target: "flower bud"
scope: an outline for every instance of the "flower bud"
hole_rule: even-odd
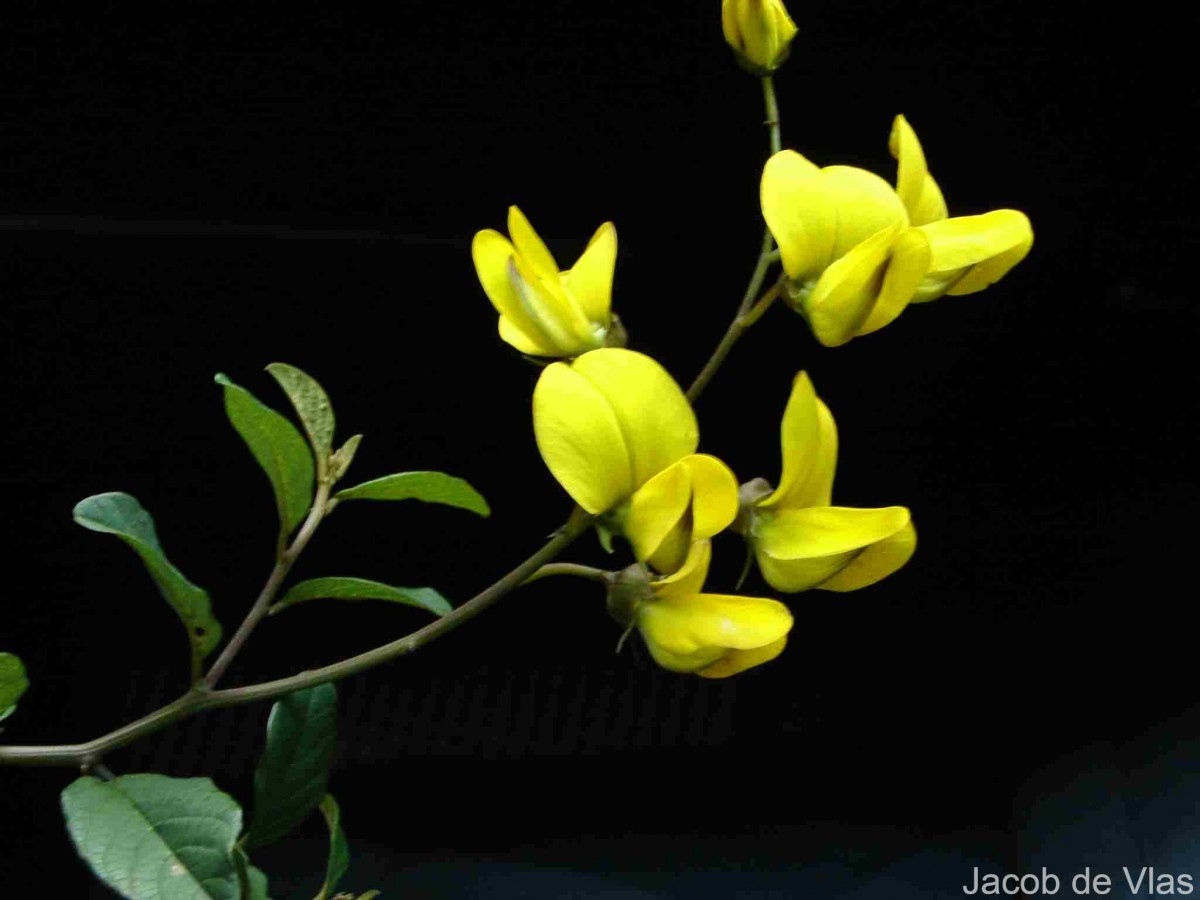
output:
[[[771,74],[786,60],[791,42],[797,31],[781,0],[723,0],[722,20],[725,39],[735,53],[740,64],[754,75],[765,76]]]

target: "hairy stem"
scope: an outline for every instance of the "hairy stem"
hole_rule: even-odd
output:
[[[532,574],[559,554],[588,528],[592,518],[578,507],[563,527],[539,550],[503,577],[449,614],[398,640],[334,664],[286,678],[254,685],[215,691],[199,685],[180,698],[140,719],[92,741],[74,745],[0,747],[0,764],[92,767],[106,754],[206,709],[239,705],[276,698],[297,690],[345,678],[407,654],[450,632],[485,610],[528,579]]]

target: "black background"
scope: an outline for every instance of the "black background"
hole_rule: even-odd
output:
[[[789,879],[833,859],[865,874],[918,849],[945,846],[1011,865],[1017,858],[1014,800],[1033,773],[1067,754],[1085,771],[1096,741],[1120,745],[1185,715],[1196,700],[1190,569],[1194,530],[1194,155],[1184,136],[1198,110],[1188,61],[1196,23],[1155,3],[1110,13],[1091,3],[793,3],[801,33],[778,80],[785,142],[820,163],[858,164],[893,177],[885,141],[895,112],[913,122],[954,215],[1012,206],[1030,214],[1037,238],[1031,257],[988,292],[912,309],[882,332],[827,351],[782,307],[746,338],[698,405],[703,449],[726,458],[741,478],[778,476],[777,427],[793,373],[805,367],[837,417],[842,439],[836,503],[911,506],[921,539],[915,560],[884,584],[848,595],[814,592],[789,599],[798,623],[782,659],[730,681],[711,683],[658,671],[637,644],[614,656],[617,634],[593,585],[557,579],[522,591],[464,631],[341,687],[342,731],[334,782],[358,858],[347,886],[390,888],[384,896],[559,896],[567,886],[537,878],[563,870],[670,896],[789,895]],[[614,220],[621,241],[614,303],[633,338],[687,384],[732,316],[758,248],[757,176],[766,151],[758,86],[735,66],[721,38],[717,4],[412,3],[371,19],[288,4],[197,4],[137,19],[99,7],[87,20],[10,10],[0,47],[0,190],[5,564],[2,647],[23,656],[34,684],[2,735],[6,743],[73,742],[96,736],[168,700],[184,687],[185,646],[178,625],[127,548],[71,524],[72,504],[93,492],[127,490],[153,512],[171,560],[212,593],[216,613],[231,632],[271,566],[274,512],[266,482],[225,420],[213,374],[220,370],[279,408],[285,402],[261,367],[286,360],[318,376],[333,397],[342,436],[366,432],[351,479],[431,467],[466,476],[492,501],[492,518],[411,504],[346,507],[322,529],[297,574],[352,574],[398,584],[432,584],[459,603],[534,549],[570,507],[536,455],[528,407],[537,371],[500,342],[469,258],[469,238],[518,202],[566,266],[601,221]],[[106,896],[74,858],[56,809],[68,770],[3,771],[1,894],[39,885],[64,896]],[[281,676],[366,649],[423,623],[415,610],[329,603],[267,621],[225,679],[228,685]],[[113,770],[207,775],[247,802],[266,706],[209,713],[110,756]],[[317,823],[260,858],[281,897],[314,893],[323,838]],[[730,589],[742,549],[720,538],[713,584]],[[570,557],[603,566],[603,553],[585,538]],[[945,866],[944,888],[962,883],[962,865]]]

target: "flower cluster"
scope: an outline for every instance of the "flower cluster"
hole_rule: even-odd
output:
[[[564,272],[517,207],[509,210],[508,237],[490,229],[477,233],[472,250],[479,281],[499,316],[499,336],[516,350],[546,362],[532,394],[533,424],[538,449],[550,472],[606,539],[615,533],[627,540],[636,564],[606,576],[609,612],[628,629],[637,629],[654,659],[666,669],[721,678],[773,659],[783,650],[794,619],[779,600],[703,592],[716,536],[727,529],[742,535],[766,585],[787,594],[817,589],[846,593],[875,583],[904,567],[916,549],[916,533],[909,510],[902,506],[860,509],[832,505],[838,446],[836,422],[805,371],[795,377],[781,423],[782,469],[777,487],[758,477],[741,485],[724,461],[698,451],[701,432],[686,394],[657,360],[624,346],[627,337],[611,307],[617,245],[614,225],[602,224],[572,268]],[[735,325],[748,328],[779,293],[805,318],[820,344],[833,348],[891,323],[909,304],[980,291],[1000,279],[1030,251],[1033,234],[1027,217],[1014,209],[952,219],[915,133],[903,116],[896,116],[888,146],[899,167],[895,187],[865,169],[836,165],[821,168],[790,149],[773,153],[761,174],[761,207],[768,233],[759,272],[766,270],[774,240],[784,272],[753,308],[744,304]],[[776,107],[770,75],[786,58],[797,29],[779,0],[723,0],[723,30],[741,65],[763,78],[770,111]]]

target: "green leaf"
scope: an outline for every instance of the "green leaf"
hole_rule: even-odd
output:
[[[280,602],[272,609],[272,614],[299,602],[314,599],[336,599],[351,600],[374,599],[401,603],[422,608],[439,616],[445,615],[452,611],[450,603],[436,590],[426,587],[417,588],[395,587],[364,579],[348,577],[327,577],[303,581],[290,588]]]
[[[113,534],[132,547],[141,559],[165,599],[175,610],[186,628],[192,648],[193,675],[197,675],[200,662],[217,646],[221,637],[221,626],[213,615],[209,596],[205,590],[192,583],[168,561],[159,543],[153,519],[134,497],[126,493],[114,492],[88,497],[78,503],[73,510],[74,520],[83,527],[97,532]]]
[[[283,836],[312,812],[326,794],[328,774],[336,737],[336,691],[330,683],[287,695],[273,705],[268,721],[266,747],[255,773],[253,815],[246,844],[258,847],[273,842]]]
[[[347,440],[332,456],[330,462],[331,477],[334,482],[338,481],[345,474],[353,460],[363,438],[363,434],[356,434]]]
[[[357,900],[373,900],[380,895],[380,891],[376,890],[371,890],[363,894],[358,896]]]
[[[28,689],[29,683],[23,663],[17,656],[6,652],[0,652],[0,721],[4,720],[15,710],[17,702]]]
[[[156,774],[136,774],[119,777],[107,782],[88,776],[77,779],[62,792],[62,806],[71,838],[81,856],[99,879],[124,897],[141,900],[239,900],[239,881],[232,854],[243,816],[235,800],[218,790],[209,778],[176,779]]]
[[[330,846],[325,879],[316,900],[326,900],[330,897],[349,866],[349,852],[347,840],[341,826],[339,807],[333,795],[326,795],[320,803],[320,810],[326,822],[330,837]]]
[[[380,500],[396,500],[413,499],[452,506],[468,510],[483,516],[490,515],[490,509],[485,499],[465,480],[438,472],[419,471],[394,474],[339,491],[336,495],[339,500],[363,499]]]
[[[314,466],[312,454],[301,434],[285,417],[261,403],[249,392],[232,382],[221,373],[214,378],[223,387],[226,412],[231,422],[269,478],[274,491],[279,518],[285,533],[290,534],[305,517],[313,500]]]
[[[282,363],[274,363],[265,367],[280,385],[291,401],[309,438],[318,460],[327,460],[331,452],[335,428],[335,419],[331,403],[325,391],[317,381],[298,368]]]

